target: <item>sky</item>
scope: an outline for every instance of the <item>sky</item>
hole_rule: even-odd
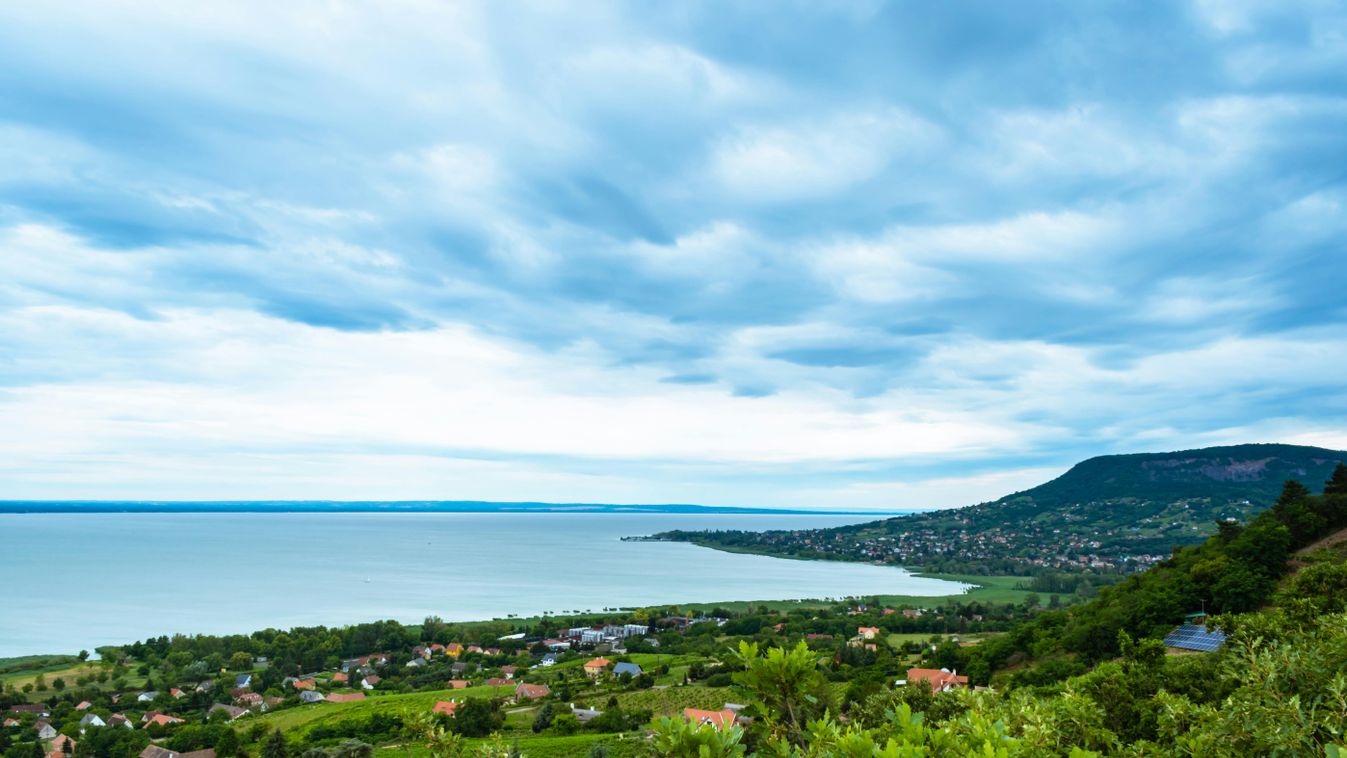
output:
[[[1049,3],[713,2],[99,2],[53,1],[0,8],[0,499],[487,499],[902,510],[967,505],[1034,485],[1093,455],[1272,441],[1347,447],[1347,9],[1342,2]]]

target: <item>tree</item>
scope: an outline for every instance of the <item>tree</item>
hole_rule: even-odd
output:
[[[464,754],[465,748],[463,738],[446,728],[442,721],[424,713],[409,724],[411,730],[433,758],[458,758]]]
[[[244,671],[252,667],[252,656],[245,652],[240,651],[233,654],[229,660],[229,669],[236,671]]]
[[[829,709],[831,695],[826,678],[818,669],[818,660],[803,640],[790,652],[781,648],[772,648],[760,656],[758,643],[741,642],[735,658],[745,669],[734,675],[734,681],[756,695],[763,709],[763,720],[772,734],[783,737],[793,744],[799,744],[808,722],[821,716]]]
[[[467,737],[484,737],[500,729],[504,720],[504,716],[494,702],[485,698],[469,698],[457,709],[452,722],[452,730],[458,734]]]
[[[268,738],[262,747],[260,754],[260,758],[289,758],[290,753],[288,745],[281,730],[276,728]]]
[[[665,717],[656,722],[652,743],[654,755],[667,758],[739,758],[745,755],[745,747],[741,742],[744,733],[737,725],[727,732],[711,727],[685,722],[681,719]]]
[[[81,650],[78,654],[78,658],[82,661],[87,661],[90,655],[89,650]]]
[[[239,755],[240,749],[240,742],[237,734],[233,728],[225,727],[222,731],[214,746],[217,758],[234,758]]]
[[[1338,463],[1331,475],[1330,479],[1325,482],[1324,495],[1347,495],[1347,466],[1342,463]]]
[[[554,719],[555,714],[552,702],[547,702],[540,708],[533,721],[531,729],[535,733],[540,733],[550,727]]]

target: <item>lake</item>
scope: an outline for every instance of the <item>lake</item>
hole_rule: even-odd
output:
[[[623,541],[619,538],[674,529],[750,529],[813,528],[872,520],[866,516],[528,513],[181,513],[113,514],[0,514],[0,657],[40,653],[68,653],[165,634],[233,633],[301,625],[337,625],[382,619],[416,622],[431,614],[456,621],[674,603],[837,597],[878,594],[941,595],[960,592],[964,585],[912,575],[898,568],[859,564],[789,560],[723,552],[681,543]]]

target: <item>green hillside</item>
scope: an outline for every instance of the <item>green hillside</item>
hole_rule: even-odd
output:
[[[1246,520],[1271,505],[1286,480],[1298,480],[1312,491],[1319,491],[1336,464],[1347,460],[1347,452],[1295,445],[1251,444],[1174,452],[1103,456],[1086,460],[1050,482],[988,503],[827,529],[786,531],[665,532],[653,538],[686,541],[710,547],[801,558],[881,562],[939,571],[984,574],[1010,574],[1062,572],[1127,573],[1154,565],[1178,546],[1197,544],[1213,533],[1219,519]]]

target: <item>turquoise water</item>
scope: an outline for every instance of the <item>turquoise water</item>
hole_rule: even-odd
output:
[[[962,585],[914,576],[900,569],[859,564],[796,561],[722,552],[680,543],[624,542],[619,538],[677,528],[813,528],[868,520],[865,516],[440,513],[219,514],[37,514],[0,516],[0,656],[71,652],[163,634],[229,633],[315,624],[335,625],[386,618],[412,623],[434,613],[450,621],[670,603],[833,597],[868,594],[940,595],[958,591]]]

